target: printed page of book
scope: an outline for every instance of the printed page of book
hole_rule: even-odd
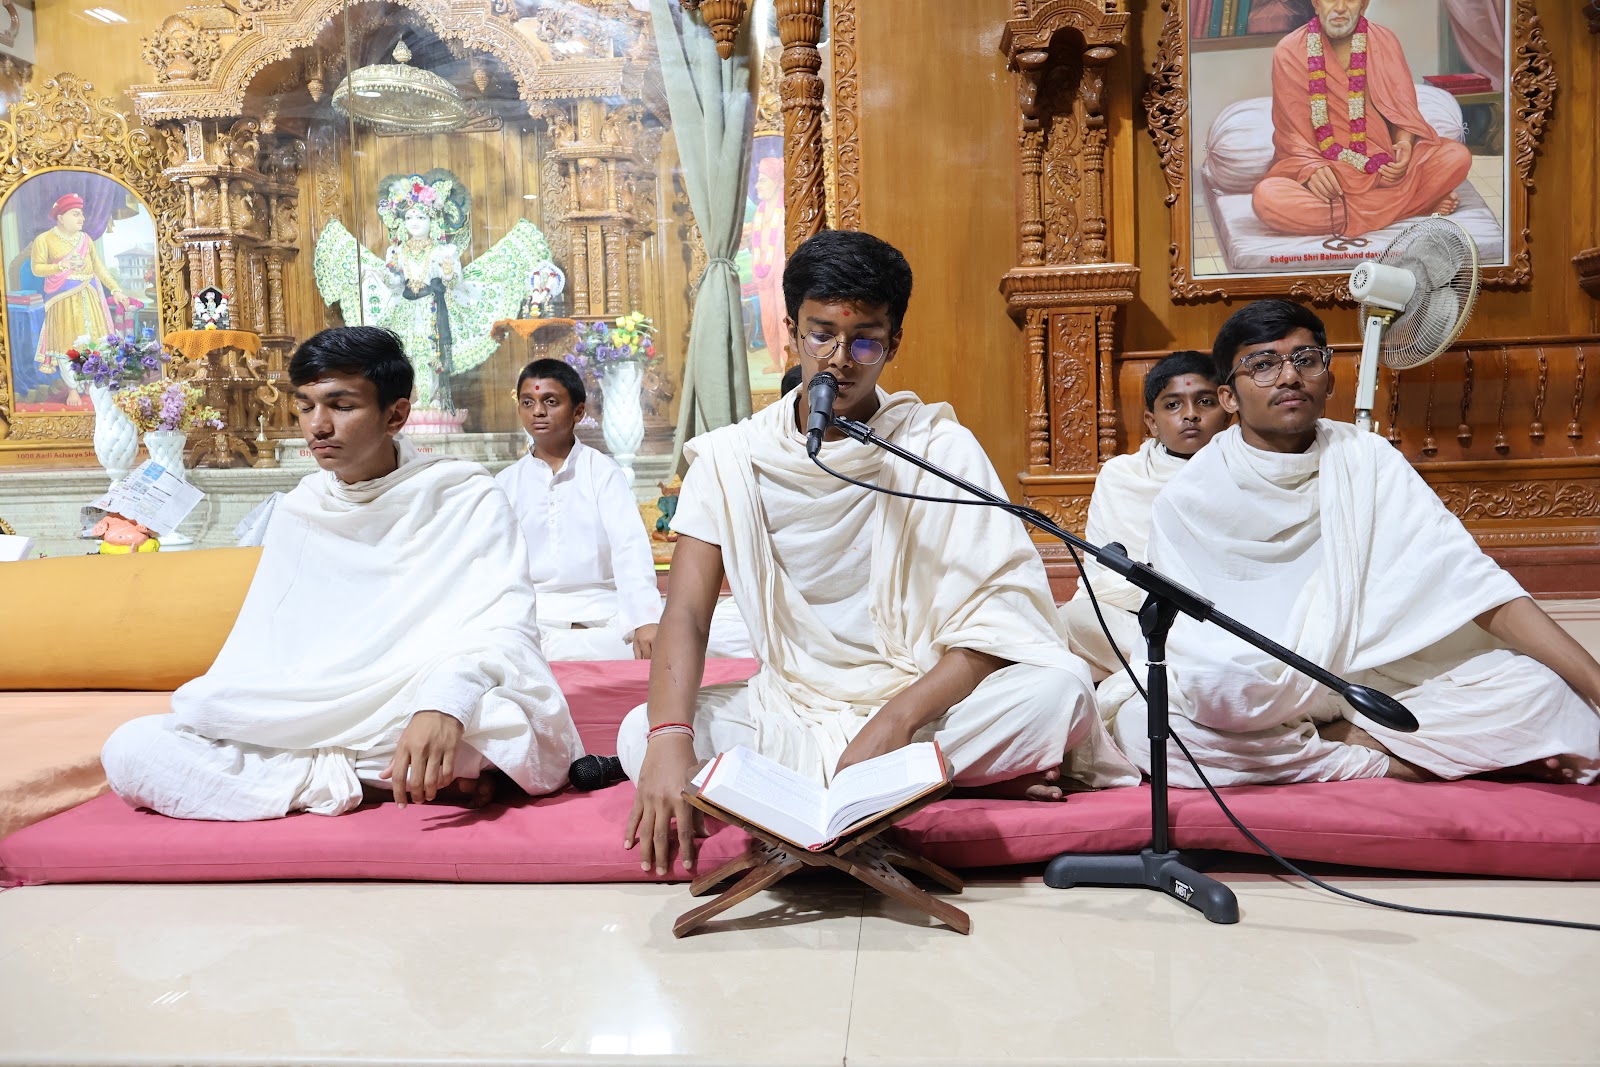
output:
[[[943,783],[947,778],[942,754],[934,742],[919,742],[854,765],[834,776],[827,795],[826,833],[831,839],[862,820],[898,806]]]
[[[812,849],[826,840],[824,822],[827,800],[824,787],[744,746],[739,746],[719,757],[705,777],[700,793],[703,798],[803,848]]]

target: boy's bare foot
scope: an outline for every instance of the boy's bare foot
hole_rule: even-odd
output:
[[[1435,206],[1434,213],[1442,215],[1448,215],[1453,213],[1459,209],[1460,205],[1460,201],[1458,196],[1453,192],[1448,194]]]
[[[486,769],[478,778],[458,778],[439,790],[431,804],[476,809],[482,808],[491,802],[504,778],[501,771]],[[393,791],[391,787],[382,784],[362,782],[364,803],[380,803],[393,800]]]
[[[1317,723],[1317,730],[1320,737],[1326,740],[1382,752],[1389,756],[1390,765],[1385,777],[1401,781],[1425,782],[1438,780],[1434,775],[1392,754],[1374,737],[1364,729],[1349,720],[1339,719],[1331,722]]]
[[[1069,779],[1063,779],[1058,768],[1051,768],[1044,771],[1023,775],[1012,779],[983,786],[958,788],[953,795],[967,798],[1006,799],[1020,799],[1050,802],[1064,801],[1070,793],[1086,791],[1087,787]]]
[[[1556,784],[1569,784],[1576,781],[1577,773],[1575,769],[1569,766],[1563,758],[1558,756],[1534,760],[1515,766],[1506,768],[1485,777],[1501,779],[1542,782]]]

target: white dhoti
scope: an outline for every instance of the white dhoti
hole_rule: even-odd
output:
[[[279,818],[296,811],[325,815],[342,814],[361,804],[364,784],[388,791],[393,783],[380,777],[396,751],[398,736],[360,752],[349,749],[284,750],[208,738],[175,722],[175,715],[144,716],[125,723],[111,735],[101,753],[108,780],[125,802],[173,817],[222,821],[249,821]],[[453,778],[478,778],[490,765],[468,739],[457,748],[452,773]]]
[[[1092,787],[1135,782],[1133,768],[1115,751],[1093,707],[1086,667],[1066,646],[1039,555],[1015,519],[992,508],[918,503],[840,483],[811,464],[796,425],[793,394],[742,422],[695,439],[685,451],[692,459],[672,525],[679,533],[719,546],[730,587],[747,621],[761,670],[746,683],[702,690],[695,712],[697,751],[706,756],[742,743],[824,783],[867,720],[958,648],[1008,661],[918,735],[939,740],[963,784],[986,784],[1053,767]],[[876,432],[997,493],[999,482],[978,444],[943,405],[924,405],[910,393],[880,394],[881,406],[870,422]],[[842,440],[824,446],[825,461],[841,473],[906,493],[949,495],[934,479],[866,444]],[[631,776],[637,774],[644,752],[645,711],[632,712],[619,735],[618,751]]]
[[[1472,620],[1527,594],[1486,555],[1399,453],[1378,436],[1324,419],[1310,451],[1295,455],[1261,452],[1244,443],[1236,427],[1219,434],[1157,500],[1151,552],[1155,567],[1214,602],[1223,611],[1353,682],[1370,685],[1399,699],[1420,721],[1419,731],[1402,735],[1355,714],[1338,696],[1215,627],[1179,618],[1168,646],[1173,724],[1215,785],[1382,777],[1391,765],[1385,752],[1322,739],[1316,725],[1347,716],[1394,755],[1449,780],[1560,756],[1584,783],[1600,778],[1600,715],[1555,673],[1535,660],[1502,647]],[[1100,706],[1121,746],[1136,763],[1148,768],[1144,703],[1124,676],[1111,675],[1099,687]],[[1200,781],[1173,744],[1168,757],[1173,784],[1198,787]]]
[[[1171,479],[1187,465],[1187,459],[1171,455],[1156,439],[1148,439],[1132,454],[1116,456],[1106,462],[1097,474],[1085,528],[1085,539],[1097,545],[1120,543],[1132,560],[1147,561],[1154,500]],[[1083,575],[1072,599],[1060,607],[1070,649],[1088,662],[1095,682],[1123,669],[1117,651],[1128,661],[1143,654],[1144,644],[1137,617],[1145,596],[1144,592],[1099,564],[1093,557],[1083,556]],[[1097,601],[1105,627],[1094,610]]]
[[[936,741],[954,769],[954,780],[961,786],[982,786],[1061,766],[1069,751],[1085,741],[1095,729],[1093,703],[1078,674],[1066,670],[1015,663],[986,677],[970,695],[917,733],[915,741]],[[828,781],[847,745],[870,719],[866,714],[811,718],[784,709],[772,714],[752,700],[747,682],[707,687],[700,692],[694,720],[696,757],[704,761],[741,744],[817,781]],[[625,718],[618,736],[618,754],[626,773],[635,780],[644,757],[648,726],[646,705],[640,705]]]
[[[455,776],[470,776],[491,764],[532,795],[550,792],[564,784],[568,765],[583,751],[564,700],[539,650],[527,557],[509,503],[483,468],[446,456],[420,456],[411,441],[400,439],[398,470],[374,481],[346,486],[324,471],[309,476],[277,506],[268,527],[260,563],[233,629],[211,669],[173,694],[173,714],[136,720],[115,731],[102,752],[109,784],[123,799],[173,816],[225,820],[270,819],[299,809],[334,815],[361,804],[363,780],[376,781],[415,713],[435,710],[461,722],[463,747]]]

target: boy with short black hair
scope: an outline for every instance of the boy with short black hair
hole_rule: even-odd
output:
[[[872,492],[825,473],[807,458],[808,384],[824,370],[838,380],[835,414],[868,423],[876,433],[996,492],[1002,485],[978,443],[944,404],[925,404],[910,392],[886,393],[877,383],[900,351],[913,274],[902,253],[868,233],[824,230],[795,249],[784,271],[788,355],[802,367],[800,387],[742,422],[703,434],[685,447],[691,460],[672,525],[679,535],[647,704],[631,711],[618,732],[618,757],[638,788],[624,841],[640,848],[642,866],[665,873],[674,839],[687,868],[693,861],[692,821],[683,793],[699,762],[742,743],[816,781],[918,740],[936,739],[952,765],[955,783],[994,794],[1060,801],[1070,789],[1068,777],[1090,786],[1133,783],[1132,767],[1111,745],[1092,706],[1087,667],[1069,652],[1038,553],[1015,518],[994,508],[930,503]],[[761,668],[747,683],[700,688],[709,622],[725,576],[750,625]],[[837,472],[905,494],[951,497],[950,487],[877,449],[828,430],[819,457]]]
[[[1147,373],[1144,386],[1144,427],[1149,436],[1136,453],[1114,457],[1100,469],[1090,503],[1084,537],[1096,544],[1121,543],[1133,560],[1144,560],[1155,498],[1188,459],[1230,423],[1230,417],[1218,401],[1219,380],[1210,354],[1184,349],[1162,359]],[[1097,681],[1121,668],[1104,630],[1109,629],[1124,657],[1133,657],[1143,646],[1136,615],[1146,594],[1086,556],[1083,564],[1106,625],[1103,629],[1082,579],[1073,598],[1062,609],[1071,647],[1090,664]]]
[[[409,416],[413,369],[396,334],[372,326],[326,330],[300,345],[288,368],[300,428],[319,467],[281,500],[268,525],[261,557],[238,619],[211,669],[172,694],[172,713],[133,719],[111,734],[101,755],[111,789],[128,802],[174,817],[237,821],[277,818],[298,810],[334,816],[389,793],[398,803],[438,801],[476,808],[492,799],[498,771],[534,796],[560,788],[582,748],[562,695],[540,651],[528,584],[504,576],[525,573],[526,556],[511,508],[484,468],[441,453],[423,455],[400,431]]]
[[[541,359],[524,366],[517,383],[519,414],[531,441],[527,455],[500,472],[496,479],[510,497],[527,541],[539,625],[545,654],[551,660],[650,658],[662,605],[648,536],[624,471],[612,458],[579,442],[574,429],[584,416],[586,392],[581,376],[563,360]]]

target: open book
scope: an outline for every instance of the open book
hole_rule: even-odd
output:
[[[718,756],[694,778],[702,799],[792,844],[811,851],[823,851],[860,826],[884,814],[910,804],[943,786],[949,780],[944,757],[936,742],[920,742],[857,764],[835,775],[829,787],[817,783],[742,745]]]

